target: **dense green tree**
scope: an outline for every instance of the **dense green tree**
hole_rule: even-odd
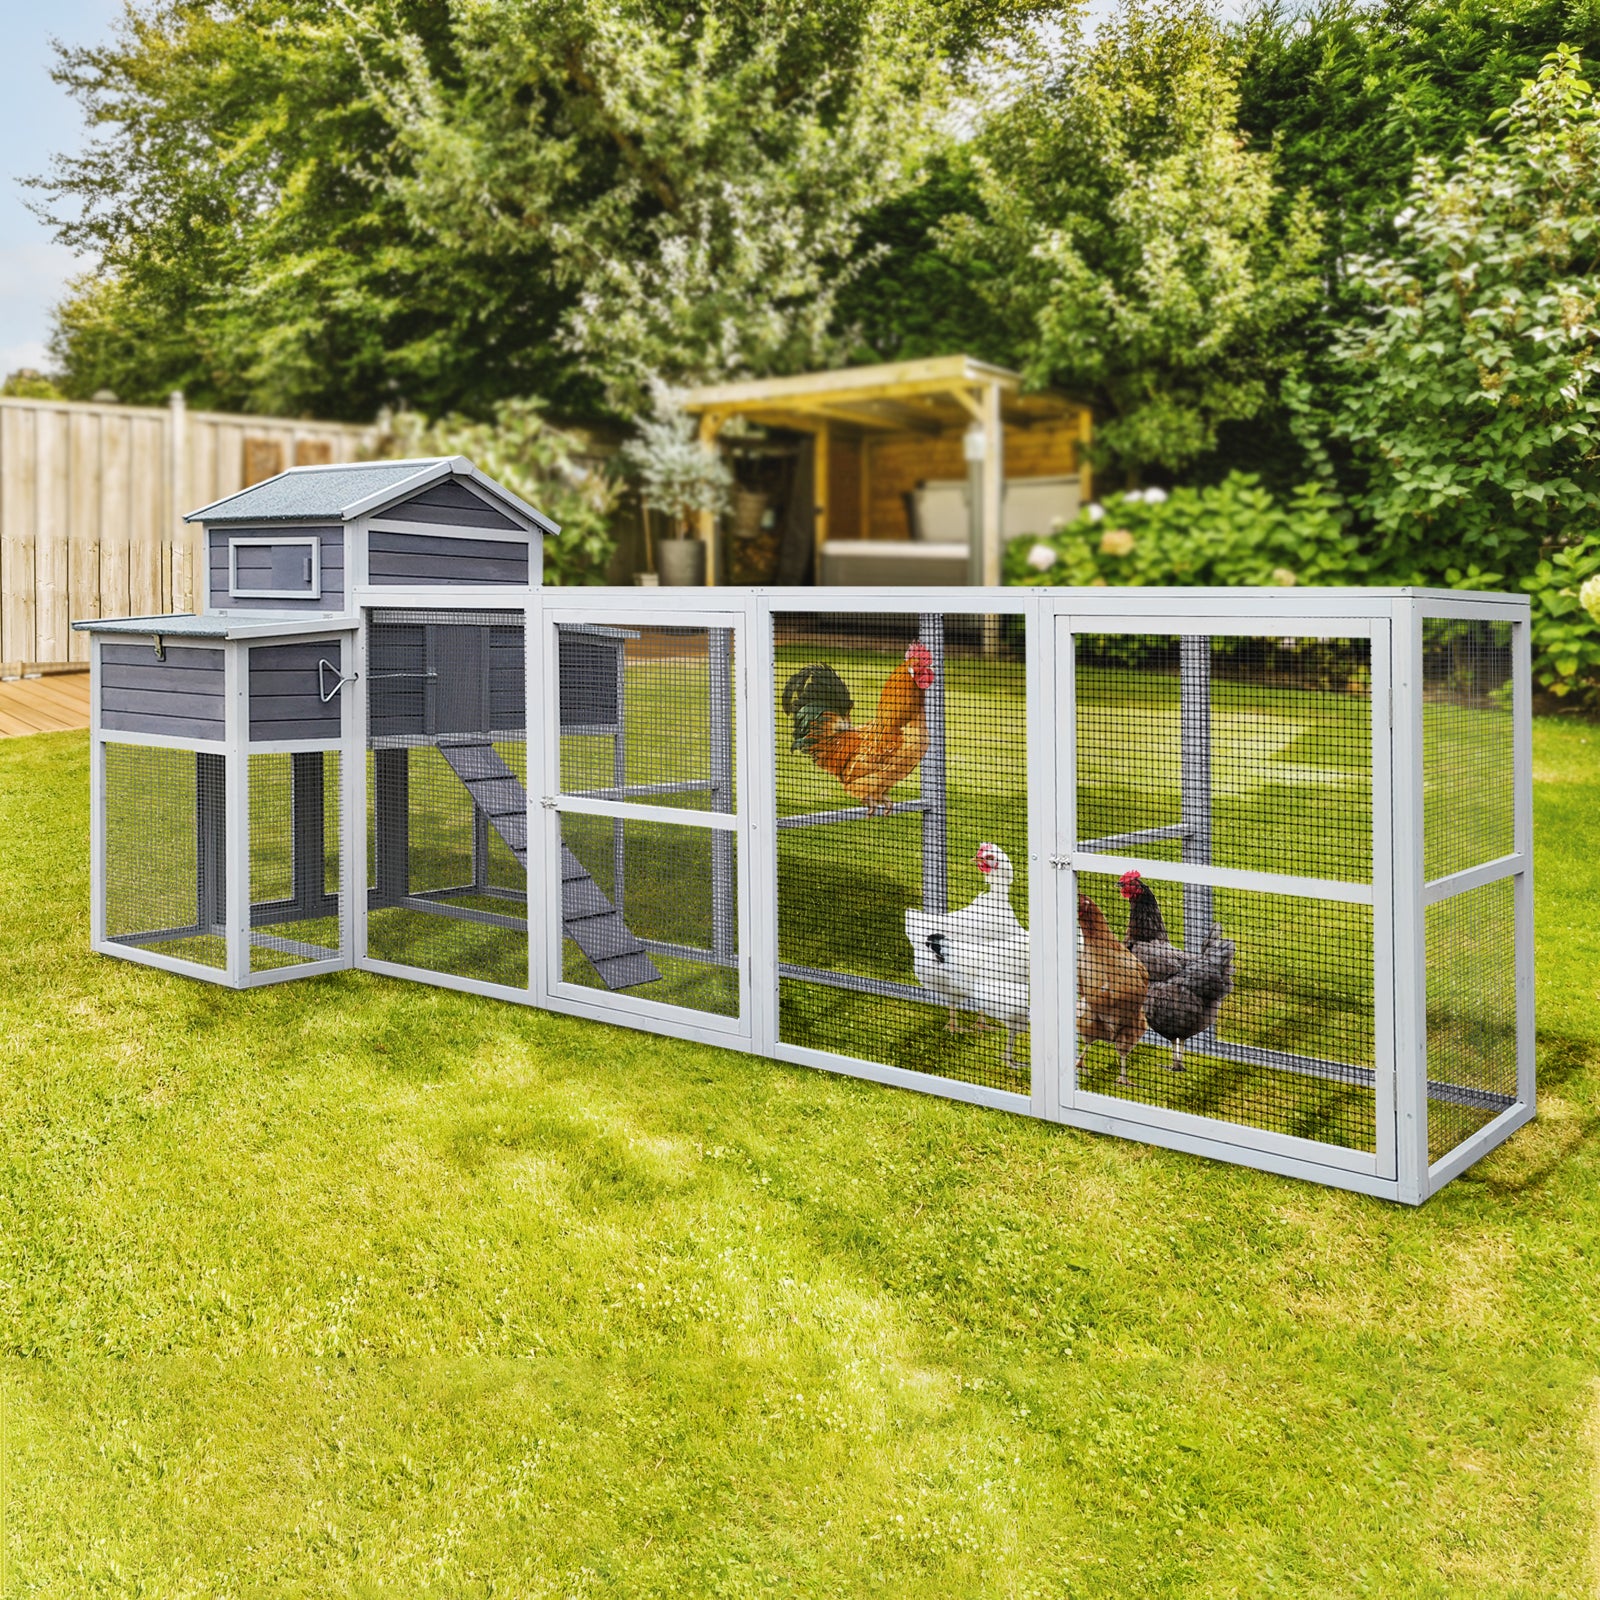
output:
[[[1255,416],[1268,406],[1293,352],[1285,337],[1316,296],[1317,219],[1302,198],[1279,196],[1270,151],[1253,149],[1240,137],[1225,35],[1207,6],[1189,0],[1129,0],[1090,40],[1042,61],[1035,79],[984,127],[975,159],[984,214],[954,219],[949,234],[967,262],[996,262],[1000,271],[980,289],[1005,317],[1030,381],[1060,387],[1094,404],[1101,457],[1129,472],[1180,470],[1215,446],[1219,425]]]
[[[1500,142],[1473,138],[1454,162],[1421,158],[1406,205],[1394,220],[1400,248],[1391,256],[1351,258],[1350,284],[1370,302],[1369,315],[1341,330],[1334,355],[1348,381],[1337,391],[1325,420],[1330,434],[1350,446],[1361,477],[1349,500],[1381,541],[1385,558],[1400,572],[1477,568],[1518,579],[1533,569],[1540,552],[1600,531],[1600,104],[1572,52],[1558,52],[1510,108]]]

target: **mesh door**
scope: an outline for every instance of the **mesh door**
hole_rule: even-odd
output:
[[[1314,639],[1084,633],[1074,636],[1078,853],[1132,859],[1134,876],[1080,871],[1080,1050],[1079,1085],[1085,1090],[1368,1153],[1377,1151],[1374,1074],[1376,1014],[1372,907],[1340,898],[1342,884],[1370,885],[1372,873],[1371,642],[1364,638]],[[1329,894],[1209,886],[1183,877],[1184,864],[1326,881]],[[1139,874],[1138,863],[1173,877]]]
[[[526,916],[527,817],[524,617],[519,611],[375,610],[369,613],[368,894],[367,944],[369,957],[413,968],[524,990],[528,982]]]
[[[733,1018],[741,1013],[736,841],[732,829],[629,815],[632,807],[735,814],[735,637],[733,628],[584,624],[557,625],[562,933],[558,981]],[[571,799],[603,803],[608,814],[570,811],[561,803]]]
[[[221,969],[226,967],[225,832],[225,756],[214,753],[109,743],[104,746],[105,886],[106,936],[110,940]]]
[[[1431,882],[1513,854],[1515,781],[1511,624],[1452,618],[1425,618],[1422,623],[1424,666],[1423,744],[1425,877]],[[1507,878],[1436,901],[1425,911],[1429,1159],[1434,1162],[1516,1102],[1515,880]]]
[[[1030,1088],[1029,1042],[1025,641],[1020,617],[887,613],[837,615],[788,613],[776,616],[778,874],[779,1036],[786,1044],[1023,1093]]]
[[[252,754],[249,759],[250,870],[250,970],[278,969],[337,958],[342,947],[339,889],[340,850],[339,755],[334,751]]]

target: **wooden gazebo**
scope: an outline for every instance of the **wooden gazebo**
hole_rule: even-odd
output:
[[[1004,540],[1024,532],[1048,530],[1022,525],[1053,511],[1068,516],[1090,497],[1088,460],[1091,420],[1088,409],[1050,391],[1024,393],[1019,374],[963,355],[704,386],[688,391],[686,408],[700,417],[700,438],[710,447],[733,418],[810,435],[814,445],[814,582],[920,583],[957,581],[998,584]],[[944,493],[942,532],[923,527],[917,508],[932,486]],[[709,544],[709,581],[719,582],[715,530],[706,516],[699,533]]]

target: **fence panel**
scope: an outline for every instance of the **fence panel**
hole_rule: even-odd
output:
[[[372,430],[351,425],[189,412],[178,395],[167,408],[0,398],[0,675],[13,676],[34,666],[87,661],[87,639],[70,631],[74,619],[187,611],[200,604],[198,530],[182,523],[182,514],[291,466],[356,459],[370,439]]]

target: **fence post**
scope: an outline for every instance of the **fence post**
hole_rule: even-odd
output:
[[[190,529],[183,521],[187,495],[187,461],[188,429],[185,398],[181,390],[173,390],[168,400],[168,494],[169,558],[165,563],[165,609],[174,612],[194,609],[194,579]]]

